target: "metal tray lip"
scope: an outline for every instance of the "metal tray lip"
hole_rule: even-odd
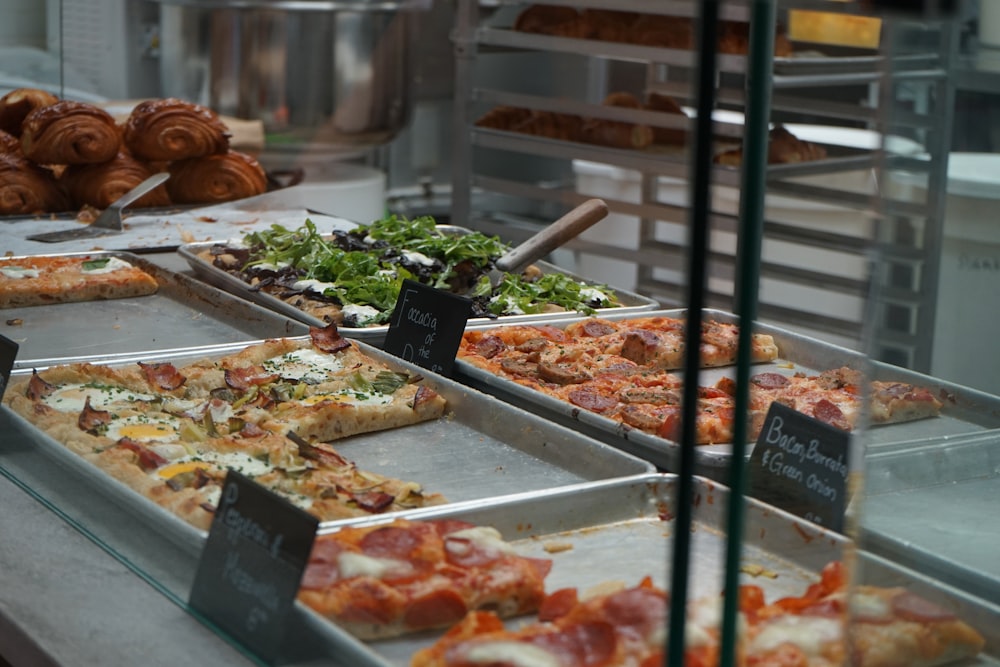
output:
[[[507,396],[544,407],[547,414],[552,414],[581,423],[605,434],[618,437],[654,457],[666,456],[669,460],[667,466],[672,465],[681,450],[680,444],[642,431],[587,410],[579,409],[572,405],[487,372],[459,358],[455,364],[456,373]],[[819,346],[843,358],[861,364],[870,364],[874,377],[921,383],[928,383],[984,401],[996,403],[997,397],[923,374],[869,359],[863,353],[771,325],[756,321],[751,324],[754,332],[775,335],[781,351],[780,338],[792,339]],[[546,325],[557,327],[594,318],[616,320],[656,317],[686,317],[688,308],[677,308],[633,313],[613,313],[609,315],[565,317],[548,321]],[[695,448],[695,460],[700,469],[728,467],[731,460],[732,448],[730,444],[700,445]],[[741,320],[736,314],[716,309],[702,309],[702,317],[737,323]],[[931,445],[942,440],[938,435],[922,439],[910,439],[897,443],[901,449],[922,445]],[[504,322],[484,326],[476,325],[467,329],[480,330],[504,326]],[[752,454],[754,443],[747,443],[747,460]],[[998,429],[989,429],[986,433],[997,433]],[[683,374],[683,369],[671,372]],[[888,446],[879,444],[878,449]]]
[[[112,257],[121,259],[148,273],[161,285],[168,281],[175,283],[178,287],[204,295],[215,288],[190,276],[162,266],[141,255],[129,250],[101,250],[89,251],[55,252],[50,253],[12,256],[3,258],[15,260],[44,257],[49,258],[97,258]],[[16,358],[12,374],[19,369],[38,368],[67,363],[101,362],[122,357],[130,359],[143,356],[147,357],[160,354],[161,349],[164,353],[171,353],[182,348],[165,347],[160,349],[147,348],[125,352],[88,355],[74,355],[25,358]],[[224,299],[235,303],[265,320],[283,323],[286,327],[293,326],[298,329],[304,329],[307,325],[299,320],[244,299],[237,299],[235,295],[220,290]],[[62,304],[54,303],[30,307],[57,307]],[[262,340],[248,333],[247,341],[257,341]],[[249,344],[240,340],[232,345],[244,345]],[[224,343],[211,345],[229,345]]]
[[[219,285],[221,289],[312,326],[327,326],[325,322],[268,294],[253,290],[243,281],[220,269],[213,266],[199,257],[198,253],[210,248],[220,241],[186,243],[177,249],[177,253],[188,262],[194,273],[211,284]],[[643,312],[661,307],[657,300],[611,286],[620,299],[625,297],[634,303],[616,308],[597,309],[599,314],[627,312]],[[503,316],[496,319],[476,318],[468,320],[470,326],[504,323],[526,323],[547,321],[567,316],[566,312]],[[343,336],[377,343],[382,340],[388,331],[388,324],[372,327],[338,327]],[[537,265],[547,272],[558,272],[591,285],[599,284],[545,261],[536,261]],[[471,229],[455,225],[438,225],[442,228],[459,233],[472,233]]]

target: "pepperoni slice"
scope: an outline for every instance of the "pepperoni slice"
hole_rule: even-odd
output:
[[[657,590],[638,587],[624,590],[609,596],[605,599],[603,607],[603,615],[612,625],[620,630],[624,628],[633,628],[642,636],[648,636],[658,627],[665,622],[667,611],[665,596]]]
[[[824,398],[817,402],[813,407],[813,415],[821,421],[837,428],[844,430],[850,430],[850,426],[840,408],[830,400]]]
[[[613,627],[605,622],[597,621],[574,624],[555,632],[536,635],[525,639],[526,642],[539,647],[559,657],[563,664],[570,664],[576,667],[593,667],[606,664],[615,653],[617,642],[617,638]]]
[[[335,563],[321,562],[311,562],[305,570],[301,583],[301,588],[306,589],[321,590],[337,581],[339,577],[339,572]]]
[[[678,441],[681,433],[681,412],[679,407],[676,407],[665,413],[663,420],[656,430],[656,434],[660,437],[674,441]]]
[[[149,364],[138,362],[148,383],[163,390],[173,390],[179,388],[186,382],[186,378],[171,364],[166,362]]]
[[[317,562],[336,562],[337,558],[344,550],[342,543],[334,539],[320,537],[315,540],[309,557],[310,563]]]
[[[436,531],[438,535],[442,538],[449,534],[474,527],[474,524],[456,519],[441,519],[437,520],[432,520],[428,522]]]
[[[940,621],[956,618],[954,613],[911,592],[905,591],[897,595],[892,600],[892,606],[896,615],[904,619],[917,622]]]
[[[31,400],[38,400],[46,397],[50,395],[55,391],[57,387],[47,382],[38,375],[37,371],[33,370],[32,375],[27,388],[26,395]]]
[[[606,336],[616,332],[617,328],[605,320],[589,320],[584,322],[581,328],[583,334],[587,336],[596,338]]]
[[[606,411],[616,406],[619,403],[616,397],[608,396],[589,389],[578,389],[568,393],[567,397],[571,403],[587,410],[598,412]]]
[[[761,373],[753,376],[749,379],[753,384],[763,389],[776,389],[788,386],[790,382],[786,376],[776,373]]]
[[[456,591],[449,589],[439,589],[414,599],[407,605],[403,618],[406,626],[415,630],[435,627],[448,626],[463,618],[468,611],[467,603]]]
[[[359,545],[364,553],[368,556],[404,559],[422,542],[421,535],[414,529],[391,525],[378,528],[367,533],[361,540]]]
[[[577,588],[564,588],[555,591],[544,598],[540,606],[538,613],[538,620],[545,622],[552,621],[565,615],[578,604],[579,599]]]
[[[329,353],[335,353],[350,347],[350,342],[346,339],[340,336],[336,324],[332,322],[324,328],[316,327],[310,327],[310,336],[313,346],[318,350]]]
[[[726,398],[731,395],[719,388],[707,387],[702,386],[698,388],[698,398]]]
[[[659,338],[655,332],[642,329],[638,329],[627,332],[624,336],[620,356],[640,364],[646,364],[653,360],[656,349],[659,343]]]

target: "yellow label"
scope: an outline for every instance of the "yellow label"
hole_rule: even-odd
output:
[[[874,49],[878,48],[880,41],[881,19],[869,17],[833,13],[799,10],[789,10],[788,38],[797,42],[808,42]]]

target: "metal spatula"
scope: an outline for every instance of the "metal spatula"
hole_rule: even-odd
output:
[[[53,243],[76,239],[97,237],[120,233],[123,229],[122,211],[126,207],[168,179],[171,175],[167,172],[161,172],[147,178],[110,205],[89,225],[70,229],[33,235],[29,235],[26,239],[43,242]]]
[[[590,227],[606,217],[609,211],[605,201],[596,198],[585,201],[545,228],[496,260],[495,267],[488,275],[494,288],[502,281],[505,273],[518,273],[524,270],[528,265],[568,242]]]

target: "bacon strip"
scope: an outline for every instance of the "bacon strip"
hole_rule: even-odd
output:
[[[419,385],[413,399],[412,408],[415,410],[421,405],[432,400],[439,395],[432,389],[424,385]]]
[[[252,366],[227,369],[224,372],[225,383],[232,389],[240,391],[247,391],[254,385],[258,386],[276,381],[280,378],[280,374],[263,374],[261,368]]]
[[[147,364],[139,361],[138,364],[142,370],[148,383],[163,390],[173,390],[182,386],[186,381],[186,377],[181,374],[172,364],[166,362]]]
[[[395,497],[387,493],[376,491],[370,491],[358,494],[351,494],[352,498],[361,509],[373,513],[378,513],[383,511],[393,504]]]
[[[58,388],[50,383],[42,379],[36,370],[32,370],[32,375],[27,388],[26,395],[31,400],[38,400],[46,397],[52,394]]]
[[[350,341],[340,336],[335,323],[330,323],[327,327],[323,328],[315,327],[310,327],[310,336],[314,347],[321,351],[329,353],[334,353],[350,347]]]
[[[154,470],[168,463],[166,459],[138,442],[126,437],[117,441],[116,446],[129,450],[137,454],[139,464],[142,469],[147,472]]]
[[[85,404],[78,418],[78,427],[82,430],[92,433],[96,431],[97,428],[110,422],[111,418],[110,412],[101,410],[97,410],[91,407],[90,398],[88,395],[85,400]]]

